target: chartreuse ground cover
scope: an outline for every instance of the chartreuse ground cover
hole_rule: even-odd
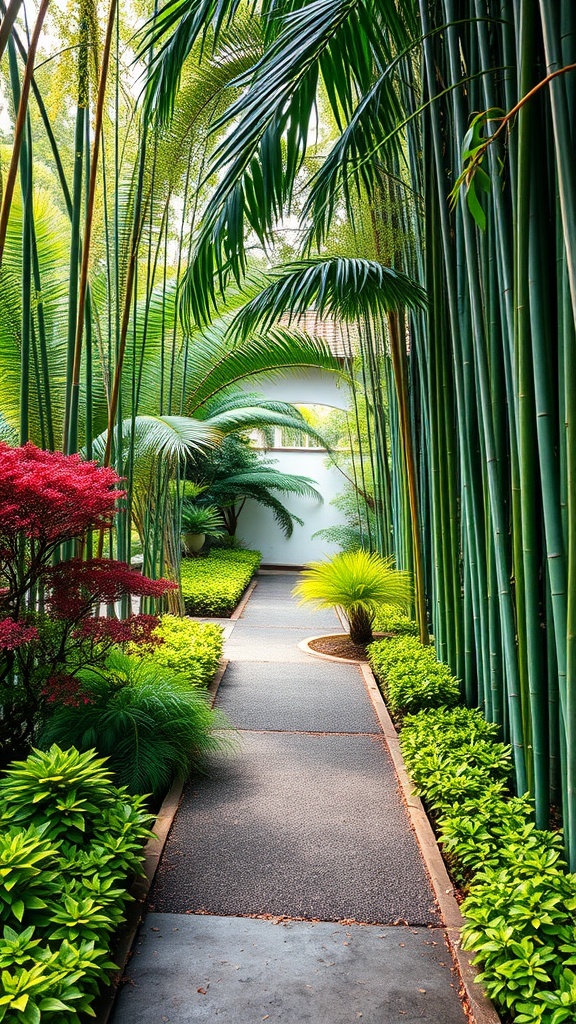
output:
[[[146,812],[143,799],[117,787],[103,760],[96,757],[93,752],[63,751],[54,745],[48,752],[34,752],[24,761],[13,763],[0,782],[0,816],[4,825],[0,839],[0,922],[3,930],[0,940],[0,1020],[10,1024],[76,1024],[94,1015],[93,1004],[99,989],[108,982],[111,969],[110,948],[113,935],[123,921],[131,883],[142,870],[142,852],[153,818]]]
[[[400,740],[404,760],[434,822],[439,842],[453,878],[465,897],[461,908],[466,920],[461,939],[463,947],[473,952],[481,971],[478,977],[506,1021],[522,1024],[572,1024],[576,1018],[576,875],[568,873],[561,834],[535,827],[533,803],[528,796],[513,796],[513,763],[509,746],[498,741],[499,726],[487,722],[479,710],[458,706],[458,683],[447,666],[437,662],[431,648],[424,648],[412,637],[381,640],[371,646],[370,659],[391,711],[401,725]]]
[[[159,623],[152,635],[153,640],[160,641],[147,648],[142,645],[132,645],[129,649],[129,653],[144,658],[158,666],[186,677],[191,685],[199,687],[207,687],[213,678],[222,656],[223,644],[223,636],[221,627],[214,623],[199,623],[187,618],[180,618],[173,615],[166,614],[160,617]]]
[[[260,565],[261,557],[259,552],[240,549],[226,549],[212,548],[207,557],[183,559],[181,569],[181,588],[187,615],[221,616],[229,616],[238,603],[244,591]]]

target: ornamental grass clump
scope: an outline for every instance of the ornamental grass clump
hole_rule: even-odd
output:
[[[214,730],[224,728],[226,721],[222,713],[211,709],[205,693],[190,685],[188,678],[150,660],[113,652],[108,658],[104,669],[86,669],[78,674],[76,691],[72,698],[68,693],[52,705],[40,734],[40,744],[45,747],[55,742],[64,747],[74,746],[81,750],[94,749],[102,756],[107,756],[116,781],[133,793],[163,794],[175,777],[185,777],[192,767],[199,767],[207,751],[222,748],[222,739]]]
[[[378,609],[383,605],[404,606],[408,605],[413,595],[409,573],[393,569],[393,559],[360,549],[340,553],[325,561],[310,562],[304,569],[301,580],[293,590],[293,594],[301,598],[301,604],[310,603],[319,608],[337,608],[348,620],[350,637],[354,643],[365,644],[372,642],[374,617]]]

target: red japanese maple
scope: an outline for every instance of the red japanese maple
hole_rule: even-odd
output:
[[[125,563],[110,559],[96,558],[88,560],[72,559],[46,571],[45,580],[49,592],[48,603],[53,616],[74,620],[78,619],[102,603],[114,602],[126,595],[161,597],[167,590],[177,588],[177,584],[166,579],[153,580],[142,575]]]
[[[33,736],[39,707],[51,689],[50,679],[73,702],[76,698],[75,674],[84,666],[102,664],[112,644],[130,642],[153,642],[151,635],[159,620],[153,615],[133,615],[125,620],[97,615],[101,607],[130,595],[159,597],[178,585],[166,579],[152,580],[133,570],[128,564],[105,558],[68,559],[52,565],[53,556],[61,543],[82,539],[88,531],[112,525],[117,499],[126,493],[117,489],[120,479],[114,470],[83,461],[80,456],[44,451],[30,444],[15,449],[0,441],[0,761],[23,752]]]
[[[20,448],[13,448],[0,441],[0,536],[4,542],[20,531],[28,537],[45,544],[56,543],[82,536],[89,530],[109,525],[114,517],[116,499],[126,494],[116,488],[120,478],[113,469],[99,467],[93,462],[84,462],[80,456],[45,451],[30,443]]]

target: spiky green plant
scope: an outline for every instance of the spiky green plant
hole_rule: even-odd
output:
[[[409,574],[393,568],[393,560],[360,549],[340,553],[328,560],[312,562],[304,569],[303,578],[293,590],[294,595],[301,597],[301,603],[310,602],[320,608],[336,608],[342,612],[348,621],[351,641],[365,645],[373,640],[372,627],[376,611],[383,605],[401,606],[410,603],[412,590]]]
[[[105,672],[87,671],[80,674],[81,689],[74,705],[62,703],[54,706],[47,716],[39,738],[41,747],[56,743],[63,747],[74,746],[80,750],[96,749],[99,754],[106,757],[119,785],[124,785],[133,793],[161,793],[176,776],[185,777],[192,766],[198,766],[205,752],[222,747],[222,739],[213,731],[226,725],[224,717],[210,708],[205,693],[190,686],[188,679],[151,660],[137,659],[115,651],[108,659]]]
[[[181,517],[182,531],[197,534],[204,534],[208,536],[217,537],[221,536],[224,531],[224,525],[221,514],[215,505],[200,506],[186,500],[183,504]]]

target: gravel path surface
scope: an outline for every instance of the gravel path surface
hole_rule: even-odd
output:
[[[279,660],[278,649],[295,630],[283,624],[296,605],[291,596],[294,576],[262,576],[245,610],[226,644],[226,653],[231,659],[218,692],[218,702],[239,731],[234,752],[212,760],[208,776],[190,781],[170,835],[150,899],[150,907],[158,912],[230,914],[270,914],[330,921],[345,920],[391,924],[434,925],[439,921],[430,886],[399,791],[394,770],[375,714],[357,665],[324,662],[298,650],[303,663]],[[258,661],[234,660],[239,636],[246,654],[254,653],[248,630],[258,632]],[[301,621],[305,615],[309,624],[299,626],[300,640],[316,628],[315,613],[296,608]],[[268,625],[252,625],[252,607],[273,609]],[[325,612],[321,614],[331,631],[336,615]]]
[[[185,1024],[217,1019],[232,1024],[301,1024],[308,1021],[318,1024],[466,1024],[433,895],[380,726],[358,667],[314,659],[296,646],[299,641],[317,633],[342,631],[332,611],[316,615],[297,606],[291,595],[295,575],[261,575],[241,618],[227,629],[225,656],[230,659],[216,700],[237,728],[227,752],[213,757],[207,774],[187,783],[149,899],[149,909],[113,1017],[113,1024]]]

